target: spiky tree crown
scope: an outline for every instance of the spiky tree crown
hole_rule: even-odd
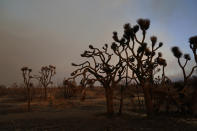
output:
[[[116,50],[118,46],[117,45],[114,41],[111,46],[111,48],[114,52]]]
[[[189,38],[190,47],[192,50],[196,50],[197,48],[197,36],[193,36]]]
[[[152,43],[152,47],[154,47],[157,41],[157,37],[155,36],[151,36],[150,39]]]
[[[89,45],[90,50],[91,49],[93,49],[95,48],[91,45]]]
[[[111,37],[115,40],[113,41],[119,42],[119,40],[118,35],[116,31],[113,32],[113,37]]]
[[[182,57],[182,53],[179,49],[179,48],[175,46],[175,47],[172,48],[173,55],[177,58],[181,58]]]
[[[160,52],[158,52],[158,57],[162,57],[162,53]]]
[[[137,79],[138,80],[142,82],[146,79],[151,79],[149,80],[153,81],[154,77],[153,71],[159,66],[161,66],[166,67],[167,63],[165,59],[161,58],[162,57],[161,53],[159,53],[157,58],[155,55],[159,49],[163,46],[163,42],[156,42],[158,41],[156,36],[151,36],[150,39],[151,43],[149,47],[149,45],[145,39],[146,39],[146,33],[149,28],[150,24],[150,20],[146,19],[138,19],[137,21],[137,25],[131,26],[131,24],[127,23],[124,26],[124,32],[123,36],[119,38],[117,32],[114,32],[113,35],[114,43],[112,43],[111,47],[116,55],[118,55],[121,59],[132,65],[128,67],[134,72],[134,76],[135,74]],[[142,38],[138,37],[136,33],[138,32],[142,33]],[[121,40],[124,39],[124,42]]]
[[[21,71],[25,71],[28,70],[28,67],[23,67],[22,66]]]
[[[197,44],[197,36],[193,36],[189,38],[189,42],[192,44]]]
[[[184,58],[187,60],[191,60],[191,58],[189,54],[184,54]]]
[[[137,22],[142,30],[147,30],[149,28],[150,24],[150,20],[148,19],[138,19]]]
[[[167,63],[165,59],[158,57],[157,60],[158,64],[163,66],[167,66]]]

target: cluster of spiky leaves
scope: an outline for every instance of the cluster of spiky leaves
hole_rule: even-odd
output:
[[[180,59],[183,55],[183,54],[180,50],[179,47],[175,46],[174,48],[173,46],[171,50],[173,54],[177,59]],[[192,60],[191,59],[190,54],[186,54],[188,53],[184,54],[184,58],[186,61]]]
[[[197,36],[193,36],[189,38],[190,47],[193,53],[195,59],[196,65],[197,63]]]
[[[197,36],[193,36],[189,38],[190,47],[192,50],[195,49],[193,50],[197,49]]]
[[[21,70],[23,74],[23,78],[26,80],[34,78],[36,78],[42,81],[45,79],[49,79],[50,78],[56,74],[55,69],[56,71],[56,67],[52,65],[48,65],[50,66],[43,66],[41,67],[41,71],[39,72],[40,74],[40,76],[35,75],[35,76],[30,75],[30,74],[32,71],[32,69],[28,67],[22,67]],[[51,81],[48,83],[52,83]]]
[[[175,46],[175,47],[172,48],[173,55],[177,58],[181,58],[182,57],[182,53],[179,48]]]
[[[160,52],[158,53],[157,62],[158,64],[165,67],[166,65],[167,67],[167,63],[165,59],[163,58],[162,57],[162,53]]]
[[[41,71],[52,71],[53,70],[55,74],[55,71],[56,67],[52,65],[48,65],[50,66],[43,66],[41,67]]]
[[[187,60],[191,60],[191,58],[189,54],[184,54],[184,58]]]
[[[22,67],[21,70],[22,72],[27,71],[32,72],[32,69],[31,69],[27,67]]]
[[[28,67],[22,67],[21,69],[24,82],[24,85],[25,83],[26,87],[29,87],[30,83],[31,84],[30,80],[34,77],[31,75],[32,69]]]
[[[143,30],[147,30],[149,28],[150,24],[150,20],[148,19],[138,19],[137,22],[139,25],[142,31]]]

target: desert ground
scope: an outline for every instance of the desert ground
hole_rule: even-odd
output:
[[[33,99],[31,103],[31,111],[28,113],[26,108],[27,104],[25,101],[17,99],[15,97],[7,96],[2,96],[0,99],[0,131],[19,131],[23,130],[28,131],[70,131],[120,131],[156,130],[169,130],[185,130],[189,131],[193,130],[197,130],[197,118],[181,115],[170,115],[160,114],[153,117],[147,117],[145,112],[135,111],[135,105],[133,100],[132,102],[129,98],[125,98],[124,102],[123,113],[122,115],[118,115],[117,113],[113,116],[107,116],[105,106],[105,99],[103,95],[103,89],[97,89],[97,91],[91,89],[87,91],[86,99],[81,101],[80,97],[75,96],[67,99],[50,97],[46,100],[37,99]],[[114,100],[116,112],[118,112],[119,102],[116,96]]]

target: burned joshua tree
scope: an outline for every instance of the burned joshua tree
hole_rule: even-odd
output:
[[[106,100],[107,112],[110,115],[114,113],[113,96],[113,87],[121,80],[125,70],[125,66],[122,62],[121,59],[118,59],[116,63],[113,63],[112,60],[112,54],[109,53],[107,44],[105,44],[102,49],[99,49],[90,45],[89,46],[89,50],[83,52],[85,53],[81,54],[81,57],[84,57],[88,60],[81,64],[77,64],[73,63],[72,65],[76,67],[78,67],[71,75],[72,77],[66,80],[74,79],[77,77],[82,76],[82,84],[86,84],[91,83],[91,84],[97,81],[104,87],[105,91]]]
[[[54,82],[52,82],[52,77],[56,74],[55,69],[56,71],[56,67],[51,65],[47,66],[43,66],[41,69],[39,73],[40,75],[34,77],[39,80],[39,81],[42,85],[44,89],[44,98],[47,99],[47,87]]]
[[[30,111],[30,105],[31,97],[30,94],[31,96],[30,92],[30,88],[32,85],[31,80],[33,77],[31,75],[32,69],[31,69],[27,67],[22,67],[21,69],[24,82],[26,90],[27,90],[27,103],[28,111]]]
[[[148,115],[153,113],[153,108],[151,88],[153,87],[154,83],[154,79],[155,74],[159,71],[159,67],[162,67],[163,71],[163,78],[165,78],[165,75],[164,70],[167,65],[166,60],[162,58],[162,56],[160,52],[156,54],[163,44],[162,42],[157,43],[157,37],[153,36],[150,38],[151,42],[150,47],[145,41],[146,35],[150,25],[150,20],[146,19],[140,19],[136,22],[139,24],[132,26],[129,23],[124,25],[124,33],[122,37],[123,38],[119,38],[117,32],[114,32],[113,35],[114,43],[112,43],[111,47],[116,55],[120,58],[122,62],[126,62],[127,67],[133,72],[129,75],[136,79],[135,80],[135,81],[138,86],[139,87],[143,89],[144,96],[147,113]],[[137,31],[138,33],[140,29],[142,33],[142,36],[141,41],[137,36]]]

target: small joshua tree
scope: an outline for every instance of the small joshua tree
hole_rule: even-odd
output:
[[[25,87],[27,90],[27,103],[28,111],[30,111],[30,103],[31,99],[30,92],[30,88],[32,85],[31,80],[33,77],[31,75],[32,69],[31,69],[27,67],[22,67],[21,69],[24,82],[25,86]]]
[[[85,82],[86,84],[91,83],[91,84],[95,82],[96,81],[100,82],[100,84],[104,87],[105,91],[106,100],[107,112],[110,116],[111,115],[114,113],[113,96],[113,88],[122,78],[123,72],[124,74],[125,67],[121,61],[121,59],[118,60],[117,63],[113,64],[111,63],[112,56],[113,55],[108,52],[108,46],[106,43],[101,50],[91,45],[89,45],[89,49],[91,50],[86,51],[85,50],[83,54],[81,54],[81,57],[86,57],[84,58],[89,59],[81,64],[78,64],[72,63],[73,66],[78,67],[71,75],[72,77],[67,79],[67,80],[74,79],[77,77],[82,76],[82,80],[81,82],[84,86]]]
[[[90,79],[88,75],[87,77],[85,73],[83,76],[83,77],[80,82],[80,86],[82,87],[81,95],[82,93],[81,101],[84,101],[86,97],[86,90],[89,86],[89,88],[93,87],[94,84],[96,80],[94,79]]]
[[[186,67],[188,63],[191,59],[190,55],[189,54],[185,54],[184,57],[185,61],[182,65],[181,60],[181,59],[183,55],[179,48],[175,46],[175,47],[172,48],[173,55],[177,58],[179,67],[180,67],[183,73],[183,79],[184,77],[183,85],[180,85],[179,89],[178,90],[178,91],[180,95],[180,100],[183,96],[184,98],[185,99],[189,97],[190,99],[190,95],[188,96],[186,96],[185,91],[188,88],[186,88],[188,83],[188,79],[190,78],[197,67],[197,53],[196,55],[197,51],[196,53],[197,47],[197,36],[194,36],[189,38],[190,47],[193,53],[196,64],[196,65],[194,65],[191,69],[191,70],[187,75],[186,71]],[[194,112],[195,110],[195,106],[197,98],[196,95],[197,95],[197,91],[196,88],[191,96],[191,99],[183,101],[182,103],[188,107],[189,111]],[[183,106],[180,107],[185,110]]]
[[[182,71],[183,72],[184,84],[182,88],[180,90],[184,89],[187,84],[188,80],[191,76],[193,73],[195,69],[196,67],[197,69],[197,66],[193,66],[192,69],[188,75],[186,73],[186,66],[189,60],[190,62],[191,58],[189,54],[184,54],[184,58],[185,60],[184,64],[181,63],[181,59],[183,55],[179,48],[175,46],[175,47],[172,48],[173,55],[177,58],[178,64]]]
[[[161,42],[160,41],[158,45],[156,45],[157,41],[157,37],[153,36],[150,38],[151,42],[151,46],[149,48],[148,45],[145,41],[147,31],[149,28],[150,24],[150,20],[146,19],[139,19],[137,22],[138,24],[132,27],[129,23],[124,25],[124,33],[121,39],[118,38],[118,33],[116,32],[113,33],[113,38],[115,42],[112,43],[111,47],[116,55],[124,62],[126,62],[126,64],[132,72],[131,77],[136,79],[135,80],[136,84],[143,89],[145,101],[147,112],[148,115],[153,113],[153,106],[151,98],[151,92],[150,85],[154,85],[154,76],[158,71],[159,66],[162,66],[164,72],[164,69],[167,65],[166,60],[162,58],[161,52],[160,54],[159,52],[157,57],[156,54],[157,50],[162,47],[163,43]],[[142,38],[140,41],[136,34],[140,29],[142,33]],[[162,74],[165,75],[164,73]]]
[[[38,79],[44,88],[44,98],[47,99],[47,87],[54,82],[52,82],[52,77],[57,73],[55,71],[56,67],[52,65],[48,65],[50,66],[43,66],[40,71],[39,73],[40,75],[39,76],[35,76],[36,79]]]

